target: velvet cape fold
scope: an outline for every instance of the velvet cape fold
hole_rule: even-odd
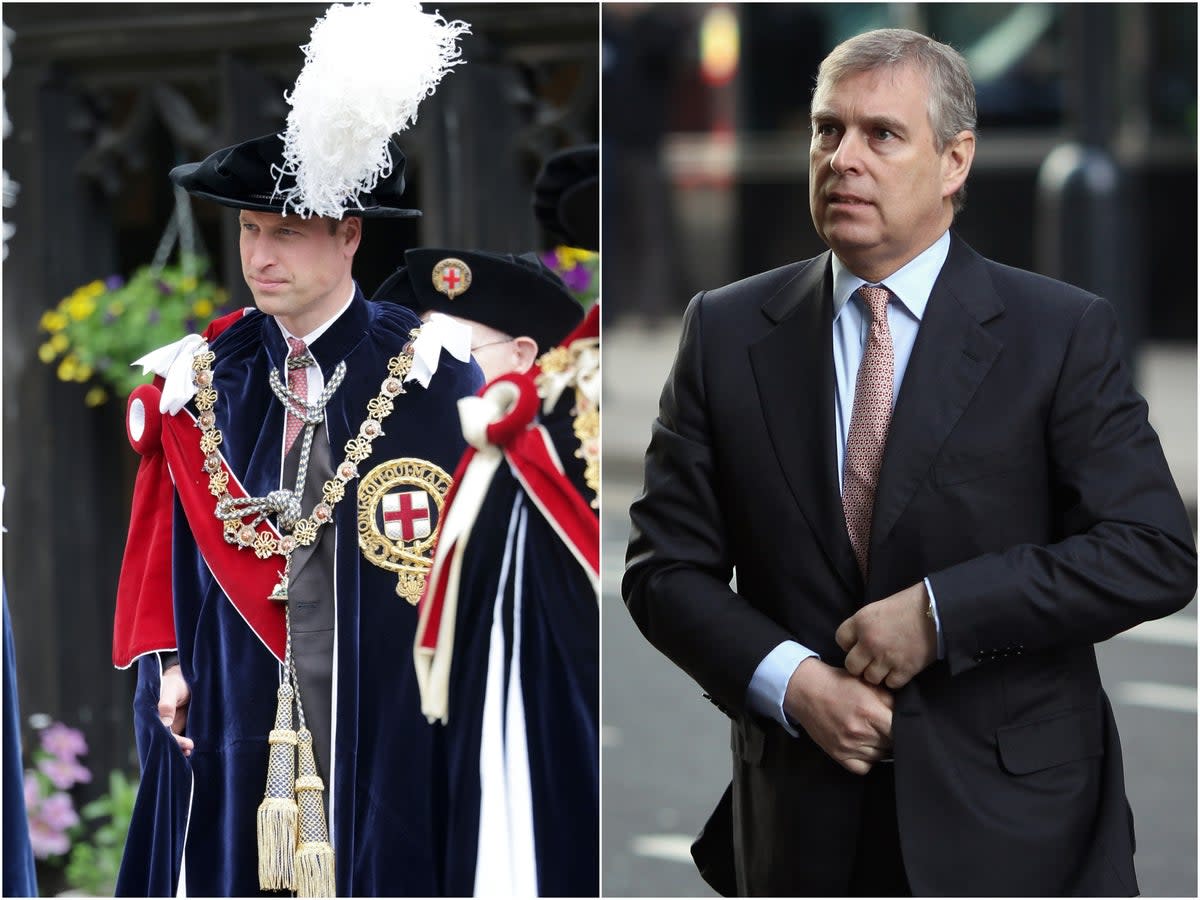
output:
[[[507,461],[501,461],[479,509],[462,562],[450,678],[445,753],[437,759],[437,821],[445,823],[443,877],[448,896],[472,896],[475,886],[506,885],[520,893],[528,883],[512,871],[523,869],[521,857],[530,857],[538,896],[599,896],[599,793],[599,612],[595,588],[586,570],[529,495]],[[563,465],[562,482],[582,497],[589,497],[572,422],[573,391],[568,391],[541,424]],[[501,740],[486,738],[488,715],[500,717]],[[483,798],[481,769],[492,772],[492,799]],[[496,825],[496,812],[511,812],[507,830]]]

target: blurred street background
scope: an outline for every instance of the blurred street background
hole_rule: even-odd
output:
[[[980,142],[958,231],[977,250],[993,259],[1070,281],[1109,297],[1122,319],[1127,355],[1195,527],[1197,502],[1196,227],[1196,7],[1169,4],[857,4],[609,4],[603,10],[605,218],[604,277],[603,685],[602,689],[603,893],[610,896],[710,896],[687,851],[730,778],[728,723],[689,679],[640,637],[619,596],[630,504],[640,487],[642,458],[678,338],[679,316],[693,293],[824,251],[813,231],[807,204],[808,99],[819,60],[841,39],[873,27],[908,26],[932,34],[964,51],[977,82]],[[1129,796],[1137,827],[1137,869],[1143,896],[1197,895],[1197,625],[1195,600],[1182,613],[1126,632],[1098,648],[1102,674],[1120,726]]]

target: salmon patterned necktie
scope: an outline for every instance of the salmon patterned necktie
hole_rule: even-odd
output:
[[[842,498],[848,533],[861,571],[866,578],[875,492],[891,415],[894,381],[894,353],[887,312],[891,292],[883,287],[862,286],[858,292],[870,310],[871,324],[864,354],[857,373],[853,409],[845,453]]]
[[[305,367],[301,366],[294,367],[288,365],[288,386],[293,393],[303,401],[307,403],[308,395],[307,372]],[[303,421],[295,416],[289,411],[287,416],[284,445],[285,455],[304,426]],[[291,349],[288,359],[293,359],[303,356],[307,349],[304,342],[296,338],[288,337],[287,341]]]

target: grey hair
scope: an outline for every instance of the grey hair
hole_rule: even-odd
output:
[[[965,59],[953,48],[917,32],[905,29],[878,29],[855,36],[839,44],[822,62],[818,71],[814,97],[849,75],[911,64],[925,75],[929,87],[928,114],[937,152],[941,153],[955,136],[964,131],[976,132],[976,108],[975,87]],[[952,197],[955,213],[960,212],[965,202],[966,183]]]

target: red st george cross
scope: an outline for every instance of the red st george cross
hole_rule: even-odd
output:
[[[394,540],[412,541],[429,537],[432,532],[432,518],[429,506],[429,496],[424,490],[386,494],[382,499],[381,505],[383,510],[384,530],[387,537]]]
[[[460,271],[455,267],[451,267],[442,272],[441,278],[442,282],[448,289],[452,293],[456,292],[459,284],[463,280]]]

